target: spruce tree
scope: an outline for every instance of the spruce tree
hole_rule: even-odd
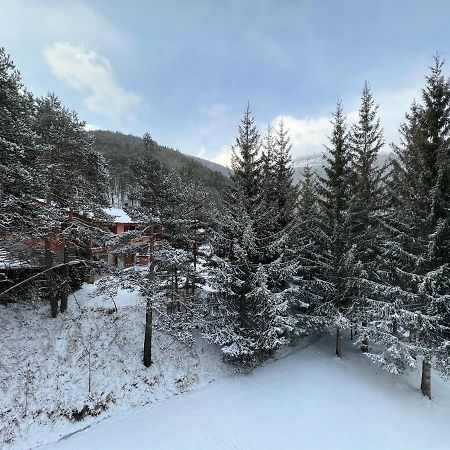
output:
[[[134,189],[131,195],[135,202],[129,209],[134,219],[142,222],[146,225],[142,234],[148,239],[147,251],[149,260],[146,273],[138,277],[140,287],[145,300],[145,307],[146,311],[143,356],[143,364],[148,368],[152,362],[153,310],[155,306],[155,302],[159,297],[155,298],[155,293],[158,282],[156,278],[157,264],[157,259],[155,255],[155,246],[157,235],[161,230],[161,187],[163,180],[163,168],[155,156],[156,144],[148,132],[143,135],[143,146],[142,153],[132,166],[132,170],[135,180]]]
[[[371,299],[377,298],[377,286],[380,281],[380,268],[382,264],[383,244],[383,224],[385,200],[384,181],[386,168],[378,166],[377,162],[380,150],[384,147],[383,134],[377,114],[378,107],[375,103],[367,81],[362,92],[358,121],[352,128],[349,138],[352,155],[351,168],[352,172],[351,185],[351,194],[349,214],[349,223],[352,246],[349,260],[350,264],[349,270],[352,278],[352,285],[354,301],[352,302],[351,321],[361,324],[364,332],[360,335],[363,340],[361,348],[363,352],[367,352],[368,348],[367,335],[367,328],[369,324],[366,310]]]
[[[350,245],[348,232],[351,173],[351,156],[346,121],[341,102],[338,102],[332,120],[333,129],[325,158],[326,164],[324,168],[325,175],[319,178],[319,188],[320,218],[322,230],[321,239],[323,258],[321,262],[321,280],[326,286],[326,291],[321,308],[321,314],[327,318],[329,325],[334,325],[336,329],[336,355],[341,357],[341,329],[349,327],[347,314],[351,304],[351,299],[349,285],[349,249]]]
[[[320,313],[320,308],[328,292],[328,283],[321,277],[324,273],[323,268],[327,262],[327,258],[322,238],[322,226],[319,211],[319,203],[317,178],[308,163],[303,170],[303,175],[299,187],[299,196],[295,211],[295,224],[291,238],[290,246],[291,250],[296,256],[298,260],[298,267],[296,273],[295,280],[297,287],[297,301],[293,303],[293,311],[297,318],[300,332],[307,333],[321,331],[327,325]]]
[[[276,202],[278,221],[277,230],[285,229],[291,226],[294,218],[294,209],[298,194],[293,178],[294,172],[291,155],[292,151],[292,146],[288,132],[282,120],[281,120],[276,131],[273,155],[273,166],[275,184]]]
[[[46,268],[51,269],[54,264],[54,252],[52,248],[56,245],[63,248],[59,263],[68,263],[69,248],[77,249],[78,257],[91,258],[90,249],[93,242],[101,244],[108,234],[100,228],[76,219],[75,214],[81,214],[94,220],[106,218],[102,208],[108,205],[108,176],[104,159],[92,148],[93,143],[84,128],[85,123],[79,120],[76,113],[65,108],[54,94],[36,100],[36,118],[33,125],[42,151],[38,160],[38,166],[45,181],[46,204],[41,209],[42,218],[39,229],[45,244],[45,254]],[[51,307],[52,317],[57,315],[59,302],[61,313],[67,309],[67,299],[70,288],[69,269],[65,266],[62,281],[56,283],[54,271],[48,270],[46,274]]]
[[[393,371],[400,371],[415,367],[417,360],[423,359],[422,391],[424,395],[431,397],[430,368],[432,364],[448,373],[449,340],[448,329],[449,294],[448,273],[449,256],[448,247],[449,220],[448,207],[449,190],[447,179],[448,170],[450,107],[450,82],[442,73],[442,61],[437,57],[430,73],[426,78],[426,85],[422,92],[423,104],[414,103],[401,128],[401,144],[394,148],[398,159],[394,162],[389,184],[391,204],[388,210],[387,219],[389,234],[386,244],[386,278],[390,283],[390,287],[384,290],[382,299],[377,308],[373,308],[374,321],[384,342],[383,349],[372,357]]]
[[[213,242],[215,268],[212,279],[213,291],[208,305],[209,313],[208,319],[204,326],[204,334],[210,340],[220,345],[225,356],[233,361],[246,364],[254,364],[271,354],[288,340],[286,333],[292,331],[292,320],[288,316],[287,289],[279,287],[279,281],[290,277],[292,267],[285,261],[283,251],[284,237],[283,233],[268,235],[265,227],[271,210],[267,208],[267,193],[264,188],[263,164],[259,155],[260,139],[249,107],[247,107],[239,129],[239,133],[233,151],[232,169],[233,167],[232,183],[217,225]]]
[[[5,237],[14,230],[14,234],[19,237],[33,232],[34,225],[39,215],[36,198],[45,186],[38,170],[37,159],[40,154],[41,149],[37,142],[37,136],[33,129],[33,125],[35,114],[35,108],[32,96],[25,88],[22,83],[20,74],[4,48],[0,48],[0,218],[0,239],[3,245],[7,245]]]

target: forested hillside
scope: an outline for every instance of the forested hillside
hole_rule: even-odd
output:
[[[134,181],[131,166],[136,159],[142,154],[143,148],[142,138],[137,136],[129,135],[116,131],[95,130],[88,133],[94,138],[94,148],[103,155],[106,160],[110,176],[110,183],[112,198],[112,202],[121,207],[132,189]],[[155,143],[155,157],[169,170],[174,169],[181,174],[191,177],[212,194],[213,198],[218,198],[228,184],[228,179],[223,173],[223,167],[207,161],[203,162],[198,158],[190,157],[176,150]],[[221,172],[213,169],[221,169]]]

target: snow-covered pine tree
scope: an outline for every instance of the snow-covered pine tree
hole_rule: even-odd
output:
[[[377,299],[378,284],[381,280],[379,271],[382,264],[383,245],[384,239],[383,226],[385,199],[384,181],[386,168],[378,166],[378,155],[384,144],[383,133],[377,113],[378,107],[375,103],[369,85],[365,82],[362,93],[358,121],[352,128],[349,137],[350,146],[353,157],[351,163],[352,177],[349,216],[349,223],[352,245],[349,272],[352,279],[352,294],[354,299],[349,316],[354,323],[362,327],[360,337],[362,341],[361,350],[366,353],[368,349],[368,337],[365,329],[369,326],[369,319],[366,312],[371,299]]]
[[[43,184],[36,162],[41,150],[36,140],[36,134],[33,129],[35,110],[33,99],[22,83],[20,74],[4,48],[0,48],[0,191],[0,245],[7,245],[6,235],[10,234],[20,238],[32,232],[39,213],[36,202],[36,197],[40,191]]]
[[[260,228],[259,232],[260,236],[265,236],[268,244],[277,235],[276,245],[266,245],[265,256],[268,262],[281,257],[285,264],[292,264],[295,256],[289,249],[292,234],[294,227],[294,210],[298,195],[298,190],[293,180],[294,171],[291,156],[292,147],[288,133],[281,120],[274,134],[270,124],[262,141],[261,168],[262,189],[263,195],[262,199],[264,215],[259,222]],[[286,288],[286,279],[277,280],[277,275],[273,274],[271,279],[275,287]]]
[[[94,222],[86,223],[81,220],[75,220],[75,214],[78,213],[95,220],[105,218],[102,208],[108,205],[108,176],[104,159],[92,147],[93,143],[84,128],[86,124],[79,120],[76,113],[65,108],[54,94],[50,94],[46,97],[38,99],[34,127],[38,137],[38,142],[43,149],[38,160],[39,168],[44,177],[46,189],[42,191],[46,198],[46,204],[41,210],[42,219],[40,223],[39,231],[45,242],[45,257],[47,269],[52,268],[54,261],[52,247],[55,242],[64,248],[60,263],[67,263],[69,248],[77,249],[78,257],[90,258],[90,248],[93,242],[101,242],[109,235],[102,228],[94,226]],[[69,268],[65,267],[63,280],[55,284],[55,272],[47,270],[48,294],[50,298],[52,317],[57,316],[59,299],[61,312],[66,311],[69,286]]]
[[[185,173],[183,187],[184,193],[184,201],[185,205],[183,209],[184,219],[187,220],[188,226],[187,234],[184,237],[183,247],[190,253],[190,274],[186,284],[186,288],[190,287],[192,296],[196,294],[196,285],[203,282],[202,275],[198,265],[199,257],[204,255],[206,248],[201,247],[208,242],[210,228],[212,223],[213,205],[209,194],[200,183]]]
[[[40,161],[41,166],[49,183],[48,193],[52,203],[61,208],[66,208],[68,212],[66,221],[73,222],[74,213],[82,214],[95,218],[104,218],[103,208],[109,204],[108,191],[108,174],[105,160],[93,147],[93,141],[85,129],[85,122],[80,120],[76,112],[64,107],[55,95],[51,93],[45,97],[37,100],[37,117],[35,127],[41,143],[45,148]]]
[[[36,100],[37,111],[34,126],[40,143],[43,149],[39,159],[40,170],[46,182],[45,189],[41,193],[45,195],[46,203],[41,209],[43,217],[39,232],[44,240],[45,246],[46,284],[46,294],[49,299],[51,308],[51,317],[56,317],[58,313],[58,306],[63,313],[67,308],[67,302],[69,290],[69,267],[64,268],[65,278],[58,281],[56,273],[50,269],[54,266],[53,244],[57,241],[67,217],[67,209],[61,197],[65,191],[64,186],[69,170],[64,159],[64,133],[68,128],[68,118],[64,113],[65,111],[57,97],[50,93],[47,97]],[[67,259],[67,243],[64,241],[64,259]]]
[[[390,235],[386,243],[386,276],[392,287],[385,289],[382,301],[373,311],[381,343],[379,352],[372,356],[376,361],[395,372],[415,367],[417,360],[422,359],[422,394],[431,397],[430,367],[432,363],[448,373],[449,349],[448,319],[449,301],[448,267],[450,256],[448,245],[449,189],[447,178],[448,170],[450,107],[450,82],[442,73],[442,61],[435,57],[435,63],[426,79],[426,85],[422,92],[424,104],[413,104],[404,124],[400,127],[401,145],[394,147],[397,156],[390,179],[391,202],[387,217]]]
[[[267,209],[267,194],[264,188],[262,162],[259,155],[260,138],[248,105],[240,126],[236,144],[233,148],[231,187],[228,193],[223,210],[219,215],[219,220],[213,241],[215,270],[212,282],[213,291],[208,305],[209,313],[204,329],[205,337],[221,346],[224,356],[235,362],[247,364],[254,364],[271,354],[282,345],[287,342],[286,333],[292,330],[292,321],[288,314],[287,289],[280,289],[275,280],[287,279],[293,267],[284,260],[282,249],[286,238],[282,232],[273,234],[269,237],[264,227],[266,218],[272,211]],[[271,253],[279,256],[272,259],[267,258]]]
[[[264,226],[265,228],[260,230],[260,233],[269,236],[277,230],[279,221],[278,214],[278,206],[276,186],[275,159],[275,139],[272,127],[271,127],[270,123],[267,127],[266,132],[261,141],[261,172],[260,176],[263,181],[264,191],[264,196],[265,210],[270,211],[271,221],[265,221]]]
[[[140,282],[140,290],[145,299],[146,311],[146,317],[143,354],[143,362],[146,367],[150,366],[152,362],[153,309],[155,300],[154,296],[155,286],[157,285],[156,272],[155,244],[157,236],[161,231],[161,188],[163,177],[163,169],[160,163],[156,158],[155,153],[156,144],[148,132],[143,135],[143,147],[142,154],[134,162],[132,166],[132,172],[135,180],[132,194],[133,204],[129,209],[133,218],[143,223],[145,227],[141,234],[146,237],[148,241],[147,248],[149,260],[146,274],[136,274],[137,278]]]
[[[274,147],[273,148],[273,168],[275,184],[276,202],[278,221],[277,229],[282,230],[284,229],[289,230],[293,223],[294,219],[294,210],[298,195],[298,189],[293,180],[294,172],[292,161],[292,146],[288,131],[285,127],[283,120],[280,121],[276,130]]]
[[[191,339],[190,331],[198,322],[199,305],[195,301],[194,291],[193,287],[198,277],[195,271],[197,263],[198,247],[201,240],[197,233],[206,219],[207,198],[193,181],[183,176],[177,171],[167,171],[155,157],[156,143],[147,132],[143,138],[143,149],[141,154],[132,165],[134,181],[131,196],[133,203],[127,209],[133,218],[141,222],[142,229],[117,239],[116,251],[134,253],[146,242],[149,259],[147,270],[128,269],[118,273],[117,278],[124,287],[137,286],[145,299],[146,309],[146,318],[143,363],[148,367],[152,361],[152,336],[154,327],[186,341]]]
[[[427,246],[420,265],[425,273],[424,278],[419,286],[419,295],[427,297],[427,304],[426,313],[438,317],[435,329],[427,330],[422,337],[430,350],[423,353],[422,394],[431,397],[430,365],[434,364],[448,375],[450,366],[450,214],[450,79],[442,74],[443,62],[437,55],[430,73],[426,78],[426,85],[422,92],[424,106],[423,113],[423,148],[424,164],[431,181],[428,212],[430,226],[427,232]]]
[[[320,310],[320,315],[327,319],[328,325],[336,327],[336,355],[341,357],[341,329],[349,327],[349,321],[346,315],[351,304],[351,299],[349,287],[349,265],[350,247],[348,225],[349,227],[349,218],[351,171],[350,165],[351,157],[346,120],[341,102],[338,102],[332,120],[333,129],[325,158],[326,163],[324,167],[325,175],[319,178],[318,191],[319,195],[322,251],[323,259],[321,259],[320,290],[326,292]]]
[[[305,333],[321,331],[326,324],[320,312],[320,307],[328,293],[328,285],[322,278],[323,268],[327,261],[327,256],[323,249],[321,218],[319,212],[319,206],[318,189],[316,175],[308,164],[304,167],[302,179],[299,185],[299,196],[295,211],[295,225],[291,236],[290,249],[296,256],[298,260],[298,267],[296,272],[295,281],[297,288],[297,301],[293,303],[292,308],[298,322],[297,326],[300,333]]]

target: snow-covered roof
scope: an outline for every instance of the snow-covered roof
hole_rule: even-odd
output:
[[[12,269],[25,268],[30,267],[30,264],[13,255],[7,250],[0,246],[0,269]]]
[[[119,208],[107,208],[103,210],[107,215],[113,216],[114,220],[112,220],[116,223],[134,223],[134,222],[130,217],[123,209]]]

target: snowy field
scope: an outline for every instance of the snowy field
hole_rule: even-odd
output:
[[[141,362],[144,321],[144,310],[138,294],[121,291],[117,301],[118,312],[113,312],[112,299],[89,296],[95,287],[85,284],[70,300],[69,313],[49,320],[49,305],[16,305],[0,306],[2,357],[0,361],[0,449],[26,449],[33,448],[82,450],[171,449],[193,450],[236,449],[370,450],[374,449],[411,450],[450,450],[450,385],[434,375],[433,382],[433,400],[426,399],[419,393],[420,373],[394,377],[374,366],[344,337],[344,359],[335,358],[333,337],[305,338],[298,349],[289,349],[249,375],[236,374],[221,362],[221,354],[198,337],[193,348],[180,343],[170,336],[154,333],[154,364],[147,370]],[[75,418],[87,406],[96,413],[81,420]],[[91,390],[89,394],[89,352],[91,361]]]
[[[377,370],[363,356],[347,346],[345,359],[339,360],[332,355],[333,343],[332,338],[322,338],[319,342],[257,370],[252,375],[234,375],[217,381],[200,390],[185,394],[154,406],[131,410],[102,421],[87,429],[45,447],[49,450],[93,449],[98,450],[150,449],[161,450],[267,449],[340,450],[450,450],[450,386],[439,379],[434,379],[434,399],[430,401],[422,397],[417,387],[419,374],[398,378]]]

